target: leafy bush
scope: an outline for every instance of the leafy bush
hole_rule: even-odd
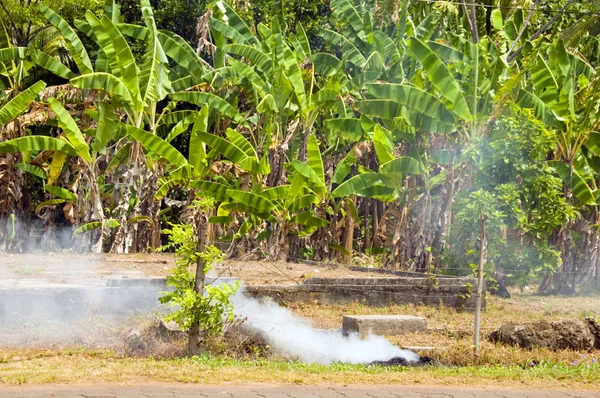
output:
[[[173,287],[173,291],[166,292],[158,299],[162,303],[168,303],[176,309],[165,317],[165,321],[175,321],[184,330],[188,330],[195,324],[199,324],[201,330],[209,334],[217,334],[221,331],[224,322],[233,320],[233,308],[230,297],[236,293],[239,288],[239,282],[233,285],[221,284],[214,286],[205,286],[204,294],[195,290],[195,268],[199,260],[204,265],[204,275],[211,270],[213,264],[223,260],[224,254],[214,246],[207,246],[203,252],[197,251],[198,243],[194,227],[187,224],[176,224],[170,223],[170,229],[162,230],[168,237],[168,243],[158,249],[164,251],[174,250],[176,254],[176,265],[172,275],[167,276],[167,285]]]

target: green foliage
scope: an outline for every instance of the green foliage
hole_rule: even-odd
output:
[[[550,236],[578,215],[574,207],[567,202],[562,191],[563,184],[547,161],[547,154],[555,149],[555,132],[547,129],[533,117],[533,111],[507,104],[503,115],[490,126],[490,134],[473,144],[465,154],[477,168],[475,177],[479,190],[468,196],[462,195],[455,205],[454,221],[448,239],[455,251],[444,255],[449,268],[459,268],[478,262],[478,234],[480,221],[477,207],[480,202],[488,219],[488,263],[508,275],[509,280],[524,286],[534,277],[550,274],[556,271],[561,263],[560,252],[550,244]]]
[[[223,284],[205,287],[206,294],[196,291],[195,286],[196,280],[195,267],[200,260],[204,267],[204,275],[208,272],[214,263],[223,261],[224,255],[216,246],[207,246],[203,252],[197,251],[198,243],[194,227],[187,224],[177,224],[169,223],[170,228],[162,230],[168,236],[168,243],[157,250],[166,251],[174,250],[176,254],[176,265],[172,275],[167,276],[167,284],[174,289],[167,292],[159,299],[162,304],[166,303],[177,308],[165,317],[165,321],[175,321],[184,331],[190,328],[195,324],[200,324],[200,329],[210,334],[216,334],[220,332],[224,321],[231,321],[233,317],[233,309],[230,298],[239,288],[239,282],[233,285]],[[206,203],[199,203],[198,206],[202,206]]]

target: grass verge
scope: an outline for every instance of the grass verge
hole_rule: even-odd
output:
[[[588,359],[575,364],[567,363],[543,362],[537,365],[441,367],[417,368],[385,368],[372,366],[337,364],[326,366],[289,361],[273,360],[242,360],[213,357],[203,357],[155,360],[157,359],[122,358],[108,351],[37,351],[31,350],[27,352],[0,350],[0,383],[9,385],[54,383],[67,384],[118,383],[122,384],[152,382],[175,382],[213,384],[274,383],[320,385],[349,385],[353,384],[376,385],[408,385],[412,384],[481,387],[492,386],[519,389],[532,389],[543,388],[581,390],[594,390],[600,383],[600,365]]]

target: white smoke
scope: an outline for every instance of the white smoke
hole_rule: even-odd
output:
[[[260,330],[272,345],[276,353],[283,355],[296,357],[305,363],[316,363],[326,365],[336,362],[354,364],[369,363],[375,361],[386,361],[396,357],[401,357],[410,362],[416,362],[420,359],[417,354],[397,347],[381,336],[370,336],[364,339],[354,334],[345,337],[341,331],[330,331],[314,329],[309,322],[294,315],[287,309],[281,307],[272,301],[262,302],[246,296],[241,287],[239,292],[231,299],[234,306],[234,313],[238,318],[246,319],[246,323]]]

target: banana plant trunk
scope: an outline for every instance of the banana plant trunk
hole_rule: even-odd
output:
[[[354,223],[352,218],[348,213],[346,216],[346,228],[345,233],[344,248],[347,254],[344,254],[342,260],[343,263],[349,265],[352,263],[352,255],[354,235]]]

